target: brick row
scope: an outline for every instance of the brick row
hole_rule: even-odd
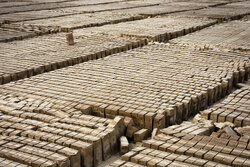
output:
[[[213,48],[221,48],[227,50],[236,50],[246,52],[248,52],[250,48],[249,47],[248,43],[249,39],[248,32],[249,34],[249,27],[250,23],[246,21],[242,20],[244,21],[233,21],[226,23],[222,23],[194,33],[183,37],[171,40],[170,43],[179,43],[177,44],[193,47],[200,48],[204,48],[208,49]]]
[[[239,127],[246,126],[250,125],[250,117],[249,113],[250,105],[249,101],[250,97],[250,88],[249,86],[245,86],[239,89],[238,89],[233,92],[225,99],[221,102],[206,110],[202,111],[201,112],[202,117],[206,118],[207,119],[212,120],[215,122],[230,122],[235,124],[235,126]]]
[[[85,30],[76,30],[74,34],[76,44],[73,46],[67,46],[66,42],[65,33],[58,34],[39,37],[28,40],[19,41],[8,43],[4,43],[0,46],[4,51],[4,53],[0,53],[1,57],[4,59],[6,64],[1,64],[0,75],[0,82],[1,84],[32,76],[38,74],[84,62],[86,61],[104,57],[111,54],[119,52],[128,50],[134,48],[145,45],[147,41],[143,39],[138,39],[125,37],[113,36],[107,34],[95,33],[87,32],[87,35]],[[13,60],[13,56],[15,57],[14,62]],[[13,51],[13,46],[15,48]],[[14,46],[14,42],[16,45]]]

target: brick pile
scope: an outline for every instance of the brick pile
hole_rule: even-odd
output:
[[[64,0],[64,2],[57,1],[53,2],[54,1],[49,2],[43,1],[37,1],[32,3],[32,1],[21,4],[20,5],[15,2],[15,4],[11,4],[10,2],[3,5],[2,3],[0,4],[1,10],[0,14],[4,14],[22,12],[33,11],[44,10],[48,10],[60,8],[75,7],[82,6],[95,5],[102,4],[106,4],[118,2],[120,2],[123,0],[101,0],[103,1],[98,0],[86,1],[87,0],[75,1],[66,1]],[[7,6],[8,5],[10,6]]]
[[[195,18],[175,17],[161,16],[163,17],[158,17],[150,18],[139,20],[112,25],[108,25],[100,27],[98,27],[94,30],[101,32],[108,32],[114,34],[119,34],[123,36],[135,37],[140,38],[146,38],[152,41],[160,41],[160,42],[169,40],[170,39],[185,35],[190,33],[210,26],[217,23],[217,20],[204,18]]]
[[[120,160],[116,161],[107,166],[126,166],[127,163],[132,163],[134,166],[139,165],[152,167],[175,166],[202,166],[206,167],[221,166],[235,166],[248,167],[250,164],[250,142],[248,137],[232,136],[225,138],[217,137],[214,133],[211,135],[207,133],[205,137],[203,133],[191,133],[195,131],[194,127],[202,129],[203,125],[188,123],[181,123],[183,124],[171,126],[165,129],[162,129],[160,134],[156,135],[153,139],[148,140],[144,140],[141,146],[136,147],[129,152],[123,155]]]
[[[86,6],[82,6],[72,7],[62,8],[47,10],[29,11],[25,12],[21,12],[5,14],[1,14],[0,17],[0,21],[17,22],[31,20],[41,19],[45,19],[57,17],[73,15],[77,14],[90,13],[96,12],[111,11],[123,9],[138,8],[136,7],[154,6],[159,4],[153,2],[149,3],[142,1],[130,1],[126,2],[121,2],[106,4],[102,4],[98,5],[98,4]]]
[[[73,111],[67,110],[67,112],[57,109],[55,103],[36,100],[29,98],[20,98],[1,95],[0,105],[0,157],[9,159],[19,163],[34,166],[34,165],[55,166],[65,166],[78,167],[82,165],[87,166],[96,166],[116,152],[117,142],[119,136],[123,133],[120,127],[123,124],[118,117],[113,120],[112,119],[102,118],[84,114],[90,109],[88,106],[81,106]]]
[[[5,62],[0,68],[0,83],[6,83],[56,69],[94,59],[104,57],[111,54],[132,49],[137,47],[144,46],[147,42],[145,38],[149,40],[162,41],[186,34],[206,27],[216,23],[216,20],[208,19],[202,19],[196,18],[190,19],[171,17],[163,17],[161,18],[150,18],[142,20],[99,27],[87,28],[88,29],[75,30],[73,34],[75,38],[75,45],[71,46],[66,46],[66,40],[65,33],[60,33],[53,35],[44,36],[28,40],[11,42],[9,43],[3,43],[0,47],[0,56]]]
[[[56,100],[60,101],[73,102],[76,104],[81,104],[90,105],[93,109],[93,114],[99,116],[109,118],[113,118],[117,115],[127,116],[133,118],[137,126],[141,128],[146,128],[151,130],[156,127],[164,127],[167,125],[178,123],[189,118],[189,116],[195,114],[199,111],[204,109],[226,95],[232,88],[233,84],[240,81],[237,75],[241,70],[247,77],[249,73],[249,56],[244,54],[236,53],[228,53],[217,51],[203,51],[182,47],[182,48],[177,45],[161,44],[151,44],[144,47],[131,50],[124,53],[115,54],[106,58],[79,64],[72,67],[62,69],[35,76],[31,78],[0,86],[0,92],[25,97],[29,96],[38,100],[42,99],[46,101]]]
[[[43,35],[56,33],[61,31],[60,27],[56,26],[50,26],[44,27],[46,26],[39,26],[27,24],[12,23],[14,24],[4,24],[0,25],[0,42],[8,42],[16,40],[22,40],[27,38],[31,38],[37,36]]]
[[[52,35],[42,36],[37,38],[33,38],[29,40],[16,41],[7,43],[1,43],[0,50],[0,58],[5,62],[1,62],[0,73],[0,83],[6,83],[38,74],[49,71],[80,63],[85,61],[99,58],[104,57],[111,54],[123,51],[145,45],[147,41],[143,39],[139,39],[126,37],[122,37],[113,35],[97,33],[92,33],[91,31],[81,30],[75,30],[74,33],[74,37],[75,45],[71,46],[67,46],[66,37],[66,33],[61,33]]]
[[[223,21],[235,19],[239,19],[246,15],[249,15],[249,1],[244,1],[246,2],[241,2],[245,5],[234,5],[238,3],[233,3],[233,5],[232,5],[230,4],[222,6],[214,7],[210,7],[198,10],[181,12],[172,14],[173,15],[182,15],[188,17],[204,17],[216,19]]]
[[[242,20],[244,21],[232,21],[227,23],[223,23],[218,25],[213,26],[195,33],[187,35],[183,37],[171,40],[170,43],[177,43],[181,45],[187,45],[193,47],[206,49],[213,48],[220,48],[228,50],[234,50],[245,51],[249,52],[250,48],[249,43],[250,38],[249,34],[250,30],[249,28],[250,24],[249,22]]]
[[[121,22],[131,21],[144,18],[144,17],[139,15],[127,13],[115,12],[106,11],[104,12],[93,13],[89,14],[90,13],[71,15],[69,16],[57,17],[46,19],[40,19],[32,21],[25,21],[24,24],[38,25],[47,26],[57,26],[61,28],[61,31],[68,31],[71,29],[85,28],[89,27],[100,26],[107,24],[115,24]]]
[[[239,127],[246,126],[250,126],[250,88],[249,86],[245,86],[240,89],[238,89],[233,92],[225,99],[219,103],[214,105],[210,108],[201,112],[202,117],[203,117],[209,120],[213,120],[215,122],[230,122],[235,124],[235,126]]]

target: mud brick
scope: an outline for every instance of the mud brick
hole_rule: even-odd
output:
[[[48,157],[47,158],[51,160],[56,161],[59,166],[70,166],[70,160],[66,157],[62,155],[55,153],[53,154],[52,154]]]
[[[146,149],[145,147],[136,147],[131,150],[138,153]]]
[[[238,142],[233,140],[229,140],[228,146],[232,147],[233,148],[237,146],[238,144]]]
[[[163,160],[160,158],[154,158],[152,159],[146,164],[150,167],[156,167],[157,164]]]
[[[231,113],[229,112],[225,112],[221,113],[218,117],[218,122],[225,122],[226,120],[227,115]]]
[[[154,149],[158,150],[161,145],[165,143],[161,141],[156,141],[151,144],[151,148]]]
[[[175,108],[167,108],[166,110],[166,114],[167,120],[166,121],[167,125],[172,125],[176,123],[177,112]]]
[[[195,148],[190,148],[186,151],[185,155],[192,156],[194,156],[195,152],[199,151]]]
[[[236,156],[240,156],[243,151],[243,149],[234,148],[231,153],[231,154]]]
[[[107,118],[115,118],[115,117],[118,113],[119,107],[111,105],[110,105],[106,108],[105,109],[105,113]]]
[[[135,125],[134,124],[133,119],[129,117],[125,116],[124,121],[125,128],[126,127]],[[120,113],[120,115],[121,115],[121,114]]]
[[[237,157],[233,160],[232,165],[233,166],[234,166],[238,167],[243,166],[244,163],[246,159],[245,158]]]
[[[58,153],[63,154],[69,157],[70,161],[70,165],[76,167],[80,167],[81,165],[81,160],[80,153],[76,150],[65,147],[66,148],[63,148],[59,150],[58,149]]]
[[[227,147],[229,146],[225,147],[221,150],[221,152],[226,154],[230,154],[233,149],[232,147]]]
[[[158,114],[154,117],[153,128],[163,128],[165,125],[165,116],[161,114]]]
[[[246,159],[243,164],[243,167],[247,167],[250,166],[250,160],[248,159]]]
[[[82,104],[80,104],[75,107],[75,108],[80,110],[83,114],[91,114],[92,110],[91,106]]]
[[[138,116],[138,125],[140,128],[144,128],[145,126],[145,115],[148,113],[144,111],[140,111],[142,112],[139,112],[137,116]]]
[[[134,133],[134,142],[140,142],[145,139],[149,136],[149,130],[147,129],[142,129]]]
[[[167,152],[162,152],[156,156],[160,158],[163,159],[169,155],[171,154]]]
[[[196,159],[194,163],[193,161],[193,164],[199,166],[203,166],[209,161],[202,159]]]
[[[126,137],[131,138],[132,139],[134,135],[134,133],[138,131],[139,129],[137,127],[133,126],[128,126],[127,129],[126,133]]]
[[[171,154],[164,158],[171,161],[174,161],[178,156],[179,158],[179,155],[170,153]]]
[[[66,34],[66,38],[68,46],[69,45],[74,45],[74,40],[73,33],[68,33],[70,34]]]
[[[236,117],[234,121],[234,124],[237,126],[241,127],[243,123],[244,117],[243,117],[240,115]]]
[[[245,149],[246,150],[242,150],[244,151],[239,155],[242,157],[249,159],[250,155],[250,151]]]
[[[197,159],[198,158],[192,157],[188,157],[184,162],[186,163],[193,164]]]
[[[139,164],[145,166],[147,166],[148,162],[154,158],[150,156],[145,156],[139,160]]]
[[[183,146],[179,148],[175,151],[177,154],[185,154],[185,152],[190,148]]]
[[[183,162],[189,158],[190,157],[185,155],[181,155],[179,156],[174,160],[178,161]]]
[[[147,155],[154,151],[154,149],[148,148],[145,149],[139,153]]]
[[[244,149],[246,149],[247,145],[247,142],[239,142],[237,146],[237,148]]]
[[[133,112],[131,114],[132,117],[134,122],[137,126],[139,125],[138,120],[138,114],[142,111],[138,110],[133,110]]]
[[[116,152],[118,142],[117,144],[117,142],[118,136],[117,138],[116,132],[113,128],[113,131],[111,128],[107,128],[105,132],[107,132],[110,139],[110,143],[111,151],[112,154]],[[99,149],[100,151],[96,151],[96,152],[100,152],[101,151],[101,149]],[[100,148],[102,147],[98,147]],[[120,137],[120,134],[119,135]]]
[[[135,156],[137,153],[132,151],[129,152],[121,156],[121,160],[128,161],[126,162],[131,161],[131,158]]]
[[[178,149],[182,146],[177,145],[173,145],[169,147],[168,146],[167,151],[171,153],[175,153],[177,149]]]
[[[202,142],[198,142],[195,146],[196,148],[200,148],[200,149],[205,147],[205,146],[207,143],[200,141]]]
[[[215,122],[219,121],[218,120],[218,115],[222,112],[224,111],[222,110],[217,110],[213,111],[210,115],[210,119],[214,121]]]
[[[223,162],[222,160],[223,164],[229,165],[232,165],[232,163],[236,157],[236,156],[231,155],[227,155],[223,158]]]
[[[169,165],[170,163],[171,165],[171,161],[167,160],[163,160],[156,164],[156,167],[164,167]]]
[[[223,146],[215,145],[212,150],[217,152],[221,152],[221,151],[223,148]]]
[[[211,161],[209,161],[203,166],[208,167],[216,167],[214,166],[218,165],[218,163]]]
[[[123,116],[132,117],[132,113],[134,112],[134,109],[129,108],[125,110],[121,110],[123,109],[122,107],[121,109],[119,112],[120,115]]]
[[[249,117],[245,117],[247,118],[244,118],[242,126],[250,126],[250,118]]]
[[[98,137],[101,137],[102,145],[102,149],[103,159],[105,160],[111,156],[110,154],[111,152],[111,148],[110,144],[109,137],[106,133],[102,132],[100,133],[99,133]]]
[[[159,150],[164,151],[165,151],[171,146],[173,145],[169,143],[165,143],[159,146]]]
[[[116,160],[116,161],[110,164],[110,166],[114,166],[118,167],[123,165],[127,162],[126,161],[120,160]]]
[[[188,165],[184,163],[181,162],[175,161],[168,165],[170,167],[176,167],[174,166],[184,167]]]
[[[199,142],[192,140],[188,141],[185,145],[185,146],[190,147],[196,146],[195,145]]]
[[[88,166],[89,164],[93,164],[93,148],[91,144],[90,144],[84,142],[78,141],[74,143],[70,146],[74,149],[79,150],[81,157],[81,165],[86,165]]]
[[[245,143],[249,143],[250,139],[246,136],[241,136],[243,137],[239,137],[241,138],[237,141]]]
[[[235,119],[239,114],[240,113],[237,113],[233,112],[235,113],[230,113],[228,116],[227,114],[226,121],[231,122],[233,123]]]
[[[159,154],[163,152],[162,151],[156,150],[153,151],[148,154],[149,155],[155,157]]]
[[[138,154],[132,157],[131,158],[131,162],[138,164],[140,160],[141,159],[146,155],[140,154]]]
[[[195,157],[202,159],[203,159],[205,154],[207,153],[207,150],[201,149],[196,152],[195,153]]]
[[[151,148],[152,141],[153,142],[156,140],[144,140],[142,144],[143,147]]]
[[[214,161],[219,163],[223,161],[223,160],[226,155],[227,154],[219,153],[216,155],[215,154]]]
[[[128,152],[129,150],[129,144],[127,138],[124,136],[123,135],[120,139],[120,143],[121,141],[120,146],[120,150],[121,154],[124,154]]]

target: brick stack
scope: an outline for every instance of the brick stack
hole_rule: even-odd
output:
[[[206,167],[219,166],[235,166],[248,167],[250,164],[250,147],[249,138],[247,137],[232,136],[228,138],[219,138],[213,134],[210,136],[202,136],[202,134],[190,133],[191,128],[186,125],[188,124],[184,123],[183,124],[174,126],[161,130],[162,133],[156,136],[152,139],[143,141],[142,147],[136,147],[126,154],[122,155],[121,160],[118,160],[110,164],[109,166],[126,166],[127,163],[131,163],[136,166],[137,164],[145,166],[153,167],[172,166],[202,166]],[[196,127],[203,126],[201,125],[197,124]],[[195,128],[194,124],[192,128]]]

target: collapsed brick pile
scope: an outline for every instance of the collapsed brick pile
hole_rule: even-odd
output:
[[[238,136],[232,129],[233,133],[226,130],[231,127],[225,126],[223,127],[224,133],[214,132],[214,126],[212,121],[204,120],[201,122],[197,122],[193,123],[189,122],[184,122],[179,125],[174,125],[161,130],[156,136],[152,136],[152,139],[142,141],[142,146],[138,146],[134,148],[129,152],[121,156],[121,160],[116,161],[107,166],[125,166],[129,163],[136,166],[136,164],[153,167],[170,166],[203,166],[207,167],[218,166],[237,166],[248,167],[250,164],[250,150],[249,131],[242,136]]]
[[[0,135],[0,156],[4,158],[11,159],[17,162],[29,165],[60,166],[67,166],[78,167],[82,165],[89,166],[97,165],[108,158],[115,152],[117,145],[117,140],[122,133],[123,122],[120,118],[110,119],[97,117],[83,114],[89,111],[91,109],[87,106],[81,106],[79,110],[69,111],[65,112],[56,108],[55,103],[45,102],[28,98],[24,99],[14,98],[10,96],[5,96],[1,95],[0,105]]]
[[[201,118],[198,114],[194,117],[193,122],[184,122],[178,125],[174,125],[161,130],[154,137],[152,133],[152,139],[142,141],[142,148],[141,146],[133,148],[130,152],[126,153],[118,160],[108,165],[109,166],[126,166],[129,162],[132,166],[137,164],[145,166],[152,166],[156,167],[167,166],[203,166],[207,167],[218,166],[235,166],[248,167],[250,164],[250,127],[248,122],[249,116],[248,110],[250,106],[249,99],[249,85],[240,85],[244,87],[233,92],[224,100],[208,109],[201,112]],[[244,113],[246,115],[245,119],[241,118]],[[214,131],[220,129],[216,132]]]
[[[249,138],[241,137],[234,137],[227,139],[219,140],[219,138],[212,136],[203,136],[178,133],[173,136],[171,135],[165,134],[163,129],[163,133],[158,135],[153,139],[144,141],[142,147],[137,147],[122,156],[121,159],[111,164],[110,166],[125,166],[126,162],[130,162],[134,164],[139,164],[145,166],[155,167],[172,166],[203,166],[207,167],[218,166],[237,166],[248,167],[250,164],[249,155],[250,151],[249,144]]]
[[[209,120],[213,120],[215,122],[229,122],[233,123],[237,126],[239,127],[246,126],[250,126],[250,101],[249,103],[250,97],[250,88],[249,86],[245,86],[244,88],[238,89],[232,93],[225,99],[221,102],[213,106],[213,108],[210,108],[201,112],[202,117],[203,117]]]

